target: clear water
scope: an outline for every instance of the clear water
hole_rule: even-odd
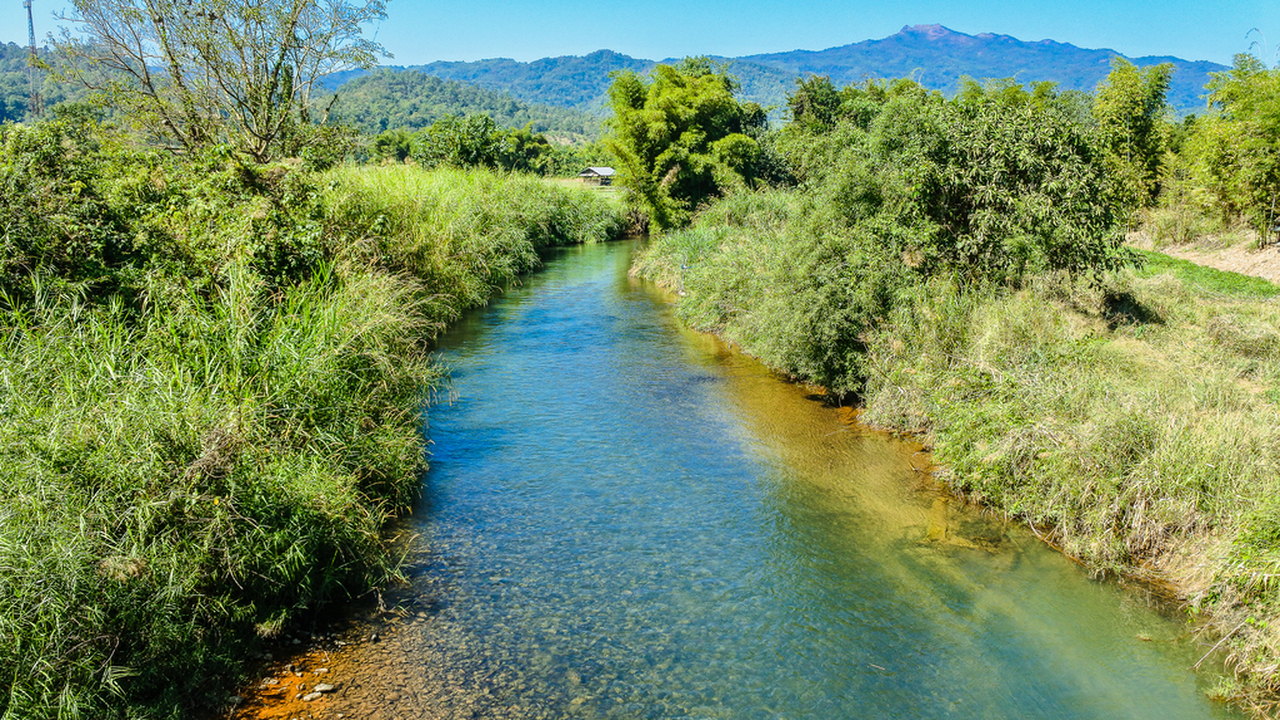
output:
[[[407,528],[418,535],[407,546],[412,585],[391,596],[384,641],[355,647],[330,709],[371,717],[624,718],[1157,718],[1164,720],[1231,717],[1203,695],[1203,680],[1189,670],[1206,648],[1186,637],[1188,627],[1153,610],[1142,592],[1095,580],[1021,529],[949,501],[934,489],[918,446],[859,429],[846,410],[828,407],[717,341],[679,328],[667,296],[626,277],[633,244],[619,243],[564,251],[550,258],[546,269],[464,321],[442,341],[440,352],[453,369],[452,400],[429,413],[433,455],[423,502]]]

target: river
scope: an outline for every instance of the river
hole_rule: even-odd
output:
[[[456,325],[438,345],[454,381],[430,412],[431,462],[420,507],[404,526],[408,584],[387,594],[359,634],[379,636],[297,664],[322,665],[338,690],[306,707],[315,717],[410,718],[722,718],[736,720],[878,718],[1235,718],[1203,695],[1208,682],[1190,669],[1207,649],[1141,589],[1097,580],[1018,526],[954,501],[937,489],[918,445],[859,428],[850,410],[832,407],[718,341],[679,327],[668,295],[627,277],[632,242],[558,250],[542,271]]]

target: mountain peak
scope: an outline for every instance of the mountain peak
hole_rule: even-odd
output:
[[[939,24],[919,24],[911,26],[905,26],[899,31],[898,35],[904,35],[923,36],[929,40],[935,40],[946,36],[955,34],[953,31]]]

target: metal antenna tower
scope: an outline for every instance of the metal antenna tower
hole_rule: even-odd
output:
[[[22,0],[28,15],[29,43],[29,49],[28,72],[30,88],[30,102],[29,113],[33,118],[41,116],[43,112],[43,106],[37,82],[37,57],[32,10],[32,0]]]

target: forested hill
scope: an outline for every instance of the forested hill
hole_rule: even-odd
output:
[[[355,71],[331,75],[325,83],[331,89],[342,86],[337,114],[368,131],[379,132],[382,126],[418,128],[450,113],[488,113],[505,126],[521,126],[530,121],[542,132],[592,136],[598,133],[598,118],[604,115],[610,73],[617,70],[648,71],[655,63],[604,49],[586,55],[546,58],[529,62],[498,58],[473,62],[438,62],[406,68],[391,67],[370,73]],[[776,108],[783,107],[797,77],[810,74],[829,75],[839,86],[867,78],[913,77],[926,87],[950,93],[962,75],[977,79],[1014,77],[1022,83],[1045,80],[1058,82],[1060,89],[1092,91],[1107,74],[1114,50],[1085,49],[1051,40],[1027,42],[1006,35],[958,33],[936,24],[905,27],[893,36],[817,51],[798,51],[715,59],[730,62],[730,71],[742,83],[741,99]],[[1180,114],[1204,109],[1203,88],[1211,72],[1228,69],[1215,63],[1166,57],[1128,58],[1140,66],[1171,62],[1176,66],[1167,100]],[[25,47],[0,43],[0,121],[23,119],[28,102]],[[78,94],[45,80],[43,91],[47,106]],[[595,120],[568,110],[590,112]]]
[[[1120,54],[1108,49],[1090,50],[1051,40],[1027,42],[1003,34],[966,35],[935,24],[907,27],[893,36],[817,51],[800,51],[715,59],[730,62],[730,70],[742,84],[741,98],[768,106],[783,106],[796,78],[806,74],[829,75],[839,86],[867,78],[913,77],[926,87],[951,93],[962,75],[977,79],[1013,77],[1023,83],[1046,80],[1057,82],[1061,90],[1092,91],[1109,71],[1111,58]],[[409,67],[434,76],[470,83],[487,89],[510,92],[514,97],[537,103],[603,113],[610,72],[617,70],[647,71],[654,63],[604,49],[582,56],[565,56],[520,63],[510,59],[492,59],[473,62],[439,62]],[[1202,111],[1204,88],[1211,72],[1229,69],[1220,64],[1169,57],[1128,58],[1140,67],[1170,61],[1176,66],[1168,101],[1180,113]],[[339,82],[356,74],[334,77]]]
[[[12,43],[0,43],[0,123],[8,121],[20,121],[26,118],[30,102],[30,83],[28,73],[29,48]],[[71,99],[82,99],[86,93],[82,89],[56,82],[48,77],[47,73],[41,72],[38,76],[40,84],[40,91],[46,107]],[[41,59],[47,61],[51,59],[47,49],[41,48],[39,52]]]
[[[343,83],[331,113],[333,119],[347,122],[367,133],[375,134],[388,129],[402,128],[412,130],[428,126],[440,118],[457,114],[489,114],[500,126],[521,127],[529,123],[539,132],[575,139],[593,138],[599,134],[599,118],[575,109],[531,103],[513,98],[510,94],[451,80],[444,80],[415,70],[395,71],[385,68]]]
[[[798,51],[748,56],[739,59],[744,63],[759,64],[794,75],[828,75],[839,86],[868,77],[913,77],[924,86],[950,93],[961,75],[977,79],[1013,77],[1024,83],[1046,80],[1057,82],[1060,90],[1092,91],[1109,72],[1111,58],[1120,54],[1110,49],[1085,49],[1051,40],[1025,42],[1007,35],[989,34],[968,35],[937,25],[910,26],[887,38],[861,42],[820,51]],[[1182,112],[1195,112],[1205,107],[1204,88],[1210,73],[1230,69],[1217,63],[1148,56],[1128,59],[1140,67],[1170,62],[1176,66],[1168,96],[1169,105]]]

